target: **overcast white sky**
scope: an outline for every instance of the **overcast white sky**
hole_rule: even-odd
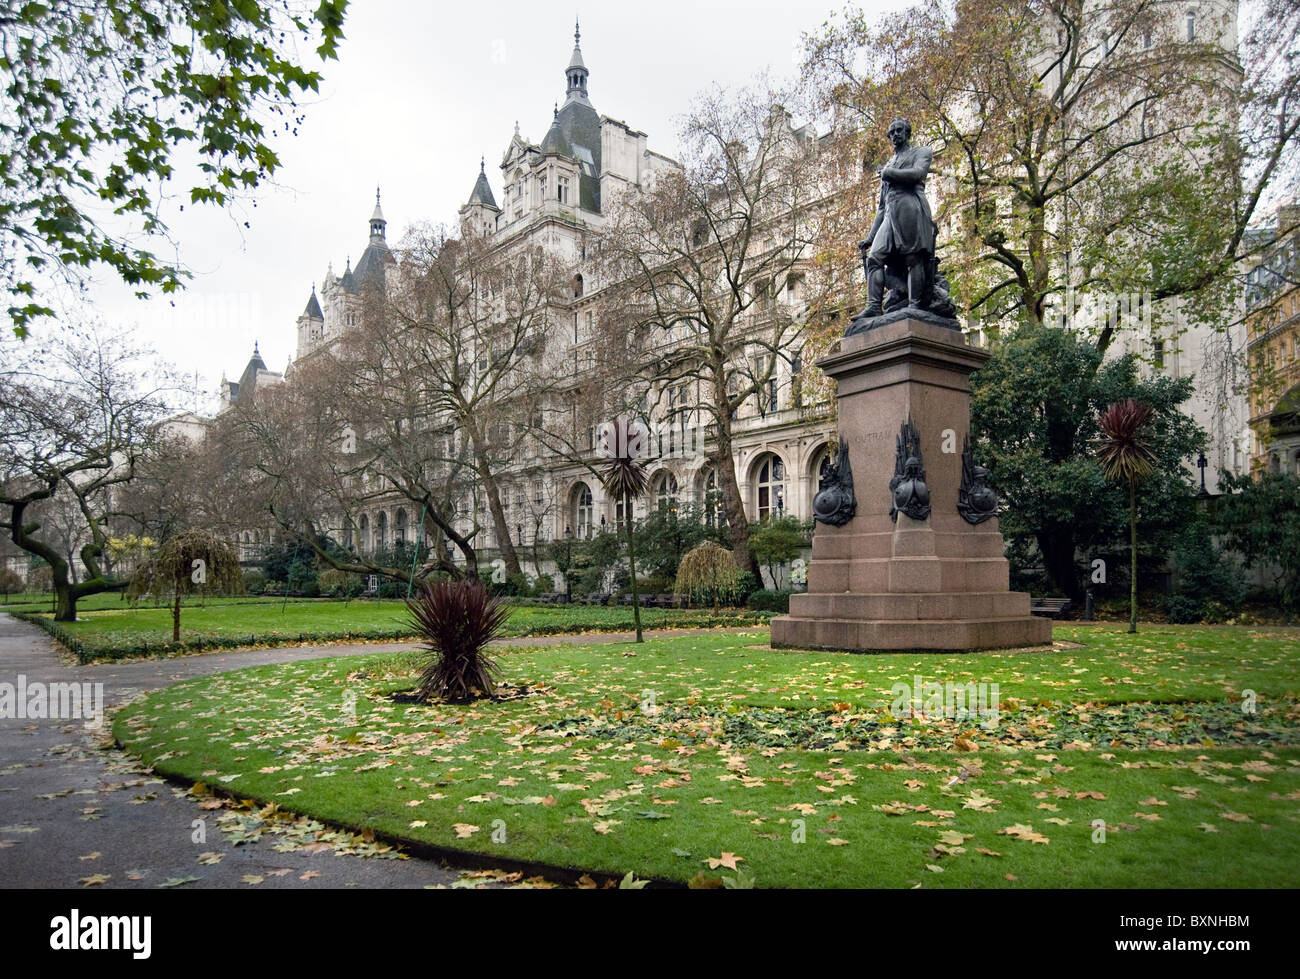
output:
[[[550,123],[553,103],[563,100],[575,11],[553,5],[517,2],[440,3],[407,0],[353,0],[338,61],[328,64],[320,98],[312,99],[297,137],[283,137],[276,144],[282,163],[276,186],[258,190],[255,207],[234,215],[206,206],[167,216],[183,261],[196,275],[183,297],[142,302],[105,277],[92,298],[101,315],[112,322],[136,323],[165,360],[198,376],[205,390],[214,392],[223,372],[238,378],[256,340],[270,369],[282,370],[295,348],[295,320],[332,260],[337,274],[364,249],[376,185],[381,185],[390,243],[413,221],[454,222],[475,181],[483,154],[497,199],[501,194],[499,163],[518,119],[523,136],[539,142]],[[696,93],[716,83],[739,86],[769,67],[774,76],[792,77],[802,32],[817,28],[844,0],[802,0],[780,3],[727,0],[661,0],[649,4],[607,3],[580,5],[583,56],[590,71],[589,94],[597,110],[647,133],[651,148],[674,156],[676,121]],[[865,0],[868,8],[888,6],[881,0]]]

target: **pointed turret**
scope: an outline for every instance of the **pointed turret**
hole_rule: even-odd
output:
[[[567,95],[569,99],[577,98],[586,99],[587,95],[587,83],[589,72],[585,64],[580,48],[580,31],[578,23],[575,18],[575,31],[574,36],[575,44],[566,73],[568,84]]]
[[[324,318],[322,309],[317,298],[315,287],[313,283],[312,291],[304,311],[303,315],[310,319],[323,321]]]
[[[485,172],[485,158],[481,158],[481,169],[468,201],[469,205],[481,204],[495,209],[497,205]]]
[[[377,243],[385,241],[386,223],[380,204],[380,191],[377,186],[376,193],[376,203],[370,219],[370,238],[372,243]]]
[[[481,157],[479,173],[468,201],[459,211],[463,231],[490,235],[495,231],[497,219],[501,212],[496,202],[485,172],[485,159]]]

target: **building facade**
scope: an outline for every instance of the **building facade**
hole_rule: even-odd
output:
[[[500,195],[494,191],[484,160],[459,215],[462,235],[481,235],[504,252],[541,247],[575,269],[571,299],[555,311],[554,321],[563,325],[558,366],[577,382],[594,366],[601,286],[587,260],[598,242],[611,202],[622,191],[646,187],[678,163],[649,147],[647,134],[596,110],[578,31],[564,76],[564,99],[556,104],[541,141],[533,142],[516,127],[498,163]],[[788,515],[808,521],[821,467],[828,461],[836,427],[831,404],[801,396],[798,377],[802,359],[797,336],[767,389],[736,412],[732,460],[749,520]],[[542,573],[537,545],[570,538],[585,539],[623,520],[621,502],[608,498],[583,459],[548,455],[532,443],[522,443],[518,458],[502,475],[502,501],[512,539],[525,566]],[[718,477],[706,453],[711,446],[708,425],[693,423],[684,406],[703,402],[694,384],[679,384],[648,399],[655,440],[648,495],[635,506],[637,519],[655,507],[695,504],[708,520],[718,519]],[[366,288],[383,284],[401,271],[386,241],[386,223],[377,191],[365,246],[354,268],[349,256],[339,277],[331,264],[297,320],[297,360],[309,357],[357,324]],[[1241,392],[1199,390],[1191,412],[1210,435],[1210,478],[1221,468],[1239,472],[1248,464],[1252,436]],[[368,506],[333,533],[365,553],[422,537],[419,512],[397,494]],[[1151,370],[1179,376],[1203,372],[1212,355],[1213,331],[1173,328],[1167,336],[1132,334],[1116,348],[1141,354]],[[468,486],[456,520],[463,533],[477,527],[476,545],[490,561],[498,543],[479,491]],[[252,388],[284,379],[266,369],[256,351],[237,383],[223,382],[223,409]],[[1236,51],[1236,3],[1196,4],[1180,25],[1194,39],[1202,6],[1231,23],[1223,42]],[[805,300],[802,274],[791,273],[786,282],[772,283],[771,302],[797,312]],[[600,434],[593,419],[580,450],[596,452]]]
[[[1300,474],[1300,229],[1300,205],[1292,204],[1278,208],[1275,230],[1269,235],[1270,243],[1248,275],[1247,305],[1248,352],[1253,380],[1250,423],[1256,438],[1251,466],[1257,471]]]

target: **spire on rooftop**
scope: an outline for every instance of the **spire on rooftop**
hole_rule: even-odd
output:
[[[566,70],[566,76],[568,84],[567,95],[569,99],[587,97],[587,81],[590,73],[585,65],[580,48],[580,28],[575,17],[574,47],[569,64]]]
[[[304,311],[304,315],[310,319],[323,320],[323,313],[317,297],[315,287],[313,282],[312,291],[310,297]]]
[[[386,221],[383,214],[380,203],[380,191],[377,185],[376,194],[376,203],[369,222],[370,228],[370,236],[372,241],[383,241],[385,237]]]
[[[468,205],[482,204],[493,208],[497,207],[485,170],[485,158],[481,158],[481,165],[480,172],[475,183],[468,201]]]

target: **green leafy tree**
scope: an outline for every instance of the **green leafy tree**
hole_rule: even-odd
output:
[[[1168,609],[1170,621],[1177,622],[1222,621],[1236,611],[1245,597],[1246,587],[1239,565],[1215,543],[1215,525],[1202,514],[1184,529],[1174,550],[1179,572],[1179,589],[1170,599]]]
[[[135,573],[127,593],[133,601],[145,596],[172,601],[173,641],[179,643],[180,637],[182,599],[187,595],[233,594],[243,591],[243,576],[235,551],[221,539],[206,531],[186,530],[168,539]]]
[[[809,545],[812,528],[809,523],[790,516],[785,516],[750,526],[750,544],[751,552],[757,560],[768,569],[773,588],[779,588],[777,573],[778,566],[792,561],[799,556],[801,549]]]
[[[143,297],[152,289],[175,292],[189,273],[159,258],[144,244],[167,233],[159,209],[165,185],[194,157],[196,173],[186,203],[228,204],[235,195],[252,189],[275,173],[280,162],[270,142],[273,129],[295,129],[303,117],[294,99],[317,90],[322,75],[299,64],[298,41],[314,42],[320,59],[335,58],[348,0],[320,0],[313,10],[300,0],[104,0],[94,3],[59,0],[0,0],[0,73],[6,95],[0,125],[0,275],[10,299],[8,314],[19,337],[34,319],[54,314],[45,293],[60,278],[76,286],[94,266],[107,266]]]
[[[1129,541],[1131,567],[1130,578],[1130,616],[1129,633],[1137,633],[1137,486],[1151,477],[1155,470],[1156,459],[1147,430],[1152,413],[1148,406],[1130,398],[1108,406],[1098,419],[1098,426],[1102,434],[1096,441],[1098,459],[1107,478],[1112,481],[1126,484],[1128,489]]]
[[[972,376],[972,433],[976,458],[991,470],[991,482],[1005,505],[999,520],[1014,567],[1041,561],[1053,589],[1077,599],[1083,593],[1075,556],[1093,554],[1122,542],[1127,528],[1125,491],[1108,481],[1089,444],[1099,433],[1097,418],[1106,405],[1132,397],[1152,408],[1151,435],[1156,456],[1155,471],[1137,504],[1140,535],[1155,554],[1172,549],[1179,527],[1191,519],[1194,503],[1184,461],[1195,456],[1204,443],[1204,432],[1180,410],[1192,394],[1191,379],[1160,376],[1139,379],[1136,359],[1128,355],[1104,361],[1098,347],[1071,331],[1049,328],[1024,328],[993,343],[993,357]]]
[[[1282,606],[1291,611],[1300,610],[1300,478],[1293,474],[1265,473],[1257,477],[1224,475],[1222,485],[1225,494],[1217,501],[1216,523],[1227,544],[1241,554],[1247,567],[1271,570],[1274,574]]]
[[[666,578],[675,578],[682,559],[687,552],[705,540],[718,540],[720,534],[725,534],[725,530],[709,526],[704,522],[702,508],[695,504],[679,504],[675,506],[654,507],[637,528],[639,553],[644,567],[653,575]]]

